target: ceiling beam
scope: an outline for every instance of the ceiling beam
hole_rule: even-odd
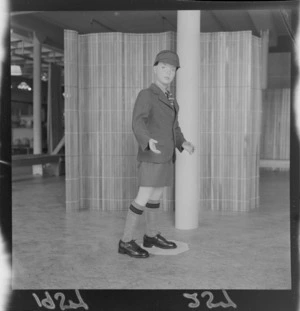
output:
[[[103,28],[107,30],[112,32],[116,32],[116,30],[104,24],[93,18],[92,18],[90,22],[90,25],[93,26],[95,24],[97,24]]]
[[[162,12],[156,11],[157,14],[162,20],[164,26],[165,21],[166,22],[172,27],[175,32],[176,30],[176,24],[175,26],[172,22],[171,23],[169,19],[165,17],[162,13],[163,13],[163,10]]]
[[[25,32],[22,30],[18,28],[14,27],[13,29],[12,27],[12,36],[16,37],[14,38],[20,38],[18,39],[22,40],[27,43],[30,43],[30,46],[33,46],[33,33],[31,32]],[[63,54],[63,49],[59,48],[54,44],[50,45],[47,43],[43,43],[42,45],[42,49],[44,47],[49,49],[50,50]]]
[[[18,29],[20,29],[26,32],[31,32],[30,36],[32,39],[32,33],[35,32],[43,45],[47,44],[51,46],[55,47],[63,51],[64,41],[64,30],[58,26],[49,23],[34,16],[21,15],[11,16],[11,26],[16,33]]]
[[[18,38],[23,41],[30,44],[31,45],[27,47],[29,47],[33,46],[33,33],[31,32],[23,32],[25,31],[15,27],[11,29],[11,36],[15,37],[13,38]],[[53,45],[50,45],[46,43],[44,43],[43,42],[42,47],[48,48],[50,50],[63,54],[63,49],[57,47]]]
[[[10,43],[11,45],[11,47],[17,47],[22,44],[23,41],[18,39],[14,41],[12,39]]]
[[[59,57],[63,57],[63,55],[61,54],[57,54],[54,52],[50,51],[48,52],[42,52],[42,55],[45,55],[45,57],[52,57],[56,58]]]
[[[19,45],[17,46],[13,46],[9,47],[12,48],[10,49],[14,51],[19,50],[32,52],[33,47],[31,46],[25,46]]]
[[[33,58],[29,56],[21,54],[16,53],[12,53],[12,57],[17,57],[22,59],[32,61],[33,63]],[[56,61],[54,60],[46,59],[48,60],[44,59],[40,62],[43,64],[49,65],[51,63],[56,63]],[[12,61],[13,63],[13,60]]]
[[[245,11],[246,15],[245,15],[248,20],[248,22],[252,30],[254,36],[260,37],[260,34],[262,29],[258,29],[257,26],[257,25],[252,18],[249,13],[249,11]]]
[[[17,57],[22,59],[27,60],[33,61],[33,58],[29,56],[23,54],[19,54],[14,52],[11,54],[11,57]],[[42,61],[42,63],[46,63],[44,62]]]
[[[291,11],[290,13],[286,10],[281,9],[280,12],[281,18],[285,26],[285,28],[291,39],[294,43],[295,45],[296,43],[296,35],[293,31],[291,25]]]
[[[16,65],[18,65],[22,67],[22,72],[25,67],[27,67],[25,68],[32,70],[33,72],[33,62],[29,60],[25,60],[23,59],[21,60],[15,60],[11,61],[11,64]],[[42,63],[41,66],[43,69],[47,68],[49,64],[47,63]]]
[[[18,54],[20,53],[23,55],[31,55],[33,52],[33,46],[29,46],[27,47],[11,47],[11,52]],[[45,58],[63,58],[63,54],[59,52],[55,51],[44,51],[46,52],[41,52],[42,57]]]
[[[33,37],[32,32],[24,30],[25,29],[15,28],[17,27],[12,27],[10,32],[11,34],[11,38],[19,40],[17,41],[20,42],[24,42],[32,44],[32,39]],[[12,42],[14,42],[13,40]]]
[[[221,21],[220,17],[219,19],[216,12],[214,11],[209,11],[210,14],[213,19],[217,24],[219,27],[221,31],[230,31],[231,29],[231,28],[228,23],[227,23],[223,21]]]

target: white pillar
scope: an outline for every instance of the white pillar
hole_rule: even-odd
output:
[[[41,44],[37,37],[34,32],[33,41],[33,57],[34,61],[33,72],[33,154],[42,154],[42,139],[41,116],[41,105],[42,107],[41,98]],[[33,165],[33,175],[43,175],[42,165]]]
[[[179,56],[181,68],[177,71],[176,86],[176,96],[180,106],[179,117],[179,124],[186,139],[194,144],[196,148],[194,154],[190,155],[185,151],[177,155],[176,166],[175,199],[175,227],[178,229],[194,229],[198,227],[199,198],[198,179],[198,154],[199,150],[198,143],[198,109],[200,94],[199,86],[200,50],[200,11],[178,11],[177,16],[177,52]]]

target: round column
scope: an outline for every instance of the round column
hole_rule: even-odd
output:
[[[33,41],[33,56],[34,60],[33,73],[33,154],[42,154],[42,149],[41,116],[41,105],[42,107],[41,100],[41,44],[37,37],[34,32]],[[33,175],[43,175],[42,165],[33,165]]]
[[[175,198],[175,227],[178,229],[194,229],[198,227],[199,201],[198,176],[198,154],[199,150],[198,143],[198,109],[200,94],[199,86],[200,50],[200,11],[178,11],[177,16],[177,52],[179,56],[181,68],[177,71],[176,86],[176,96],[180,106],[179,117],[179,124],[186,139],[194,144],[196,148],[195,152],[191,155],[185,151],[177,155],[176,165]]]

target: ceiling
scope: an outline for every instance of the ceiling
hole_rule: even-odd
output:
[[[20,65],[22,69],[22,75],[27,78],[32,78],[33,72],[33,33],[35,32],[42,44],[42,71],[46,77],[49,63],[54,63],[63,67],[63,35],[64,29],[69,29],[74,30],[81,34],[89,33],[110,32],[143,33],[150,33],[172,31],[176,32],[177,24],[177,11],[173,10],[163,10],[161,11],[55,11],[15,12],[11,13],[11,64]],[[201,19],[200,32],[227,32],[234,31],[251,30],[255,36],[259,36],[261,31],[265,30],[269,30],[269,48],[274,50],[287,49],[291,46],[294,35],[291,30],[291,19],[292,9],[281,8],[272,10],[268,9],[250,10],[214,10],[201,12]]]

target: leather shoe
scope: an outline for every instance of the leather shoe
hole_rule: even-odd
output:
[[[118,252],[121,254],[126,254],[132,257],[137,258],[145,258],[149,257],[149,253],[145,250],[140,247],[135,241],[136,240],[132,240],[129,242],[124,242],[121,240],[119,241],[119,245]]]
[[[143,242],[143,246],[149,248],[155,246],[159,248],[166,249],[172,249],[177,248],[177,245],[173,242],[167,240],[162,236],[159,234],[155,235],[157,236],[151,237],[144,235]]]

